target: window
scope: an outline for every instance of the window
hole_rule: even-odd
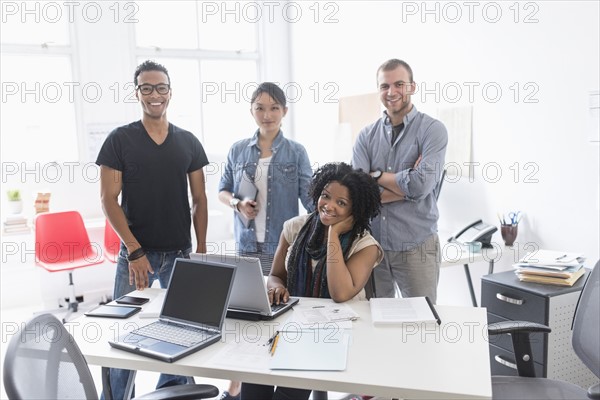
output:
[[[28,5],[24,3],[17,7],[11,12],[10,5],[3,7],[4,14],[2,17],[1,38],[2,44],[39,45],[44,44],[55,46],[67,46],[70,44],[69,37],[69,27],[66,19],[63,15],[64,10],[53,5],[47,4],[42,7],[39,2]]]
[[[75,81],[72,69],[72,53],[69,40],[69,27],[65,19],[53,22],[53,9],[45,7],[44,19],[35,14],[41,12],[40,3],[36,3],[38,10],[32,5],[31,13],[23,15],[3,15],[1,36],[2,44],[2,54],[0,67],[2,72],[2,115],[0,126],[2,132],[1,143],[1,155],[3,161],[29,162],[79,161],[75,99]]]
[[[168,17],[165,11],[165,3],[157,2],[149,2],[139,3],[140,7],[137,15],[136,30],[137,46],[164,49],[192,49],[222,51],[249,52],[255,52],[257,45],[256,30],[259,12],[256,2],[219,2],[170,1],[168,5]],[[176,15],[176,20],[167,19],[172,15]]]
[[[255,125],[249,113],[249,98],[258,81],[261,62],[259,27],[263,22],[252,16],[259,2],[211,2],[189,1],[157,2],[145,1],[121,3],[91,3],[90,7],[50,2],[15,2],[16,12],[3,14],[1,27],[2,55],[1,59],[2,79],[1,157],[7,161],[33,161],[50,162],[93,161],[102,140],[98,135],[91,137],[92,130],[105,134],[114,127],[139,116],[139,106],[130,103],[129,85],[114,83],[118,79],[128,84],[134,64],[150,58],[162,63],[169,69],[173,87],[173,99],[169,109],[169,120],[198,136],[210,153],[225,154],[233,142],[251,134]],[[101,91],[100,101],[86,101],[86,93],[92,96],[95,88]],[[104,32],[111,46],[98,43],[97,35]],[[117,37],[123,42],[113,42]]]
[[[236,61],[208,60],[201,63],[202,89],[202,100],[204,143],[208,151],[226,154],[230,146],[235,142],[243,138],[249,137],[257,128],[250,111],[250,97],[258,85],[256,81],[257,73],[256,63],[252,61]]]
[[[7,161],[31,162],[78,161],[78,145],[73,91],[70,56],[59,56],[4,54],[1,60],[3,94],[1,126],[2,160]]]
[[[239,139],[250,136],[255,128],[250,112],[249,100],[252,92],[257,86],[259,72],[258,31],[258,22],[245,18],[243,2],[220,3],[183,1],[169,3],[169,15],[177,15],[176,26],[169,26],[165,17],[164,4],[152,2],[139,3],[138,21],[135,25],[136,49],[138,64],[149,58],[164,65],[169,71],[173,91],[168,113],[171,122],[197,135],[208,153],[226,154],[230,146]]]

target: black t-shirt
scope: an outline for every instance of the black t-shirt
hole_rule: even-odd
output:
[[[169,124],[167,139],[160,145],[156,144],[147,133],[141,121],[137,122],[117,128],[109,134],[100,151],[96,163],[118,170],[122,172],[122,182],[121,205],[128,220],[129,226],[134,236],[146,250],[165,251],[183,250],[191,246],[191,213],[188,198],[188,185],[187,174],[202,168],[209,163],[200,141],[191,133]]]

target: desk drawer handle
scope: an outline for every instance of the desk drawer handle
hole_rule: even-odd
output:
[[[497,293],[496,296],[498,299],[503,301],[509,303],[517,305],[521,305],[523,304],[523,300],[519,299],[516,299],[505,296],[499,293]]]
[[[507,367],[517,370],[517,365],[514,363],[508,361],[497,355],[495,355],[494,358],[497,362]]]

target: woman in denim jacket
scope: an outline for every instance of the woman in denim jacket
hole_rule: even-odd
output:
[[[306,150],[301,144],[286,138],[280,128],[282,119],[288,111],[284,91],[273,83],[267,82],[260,84],[251,97],[251,113],[259,127],[252,137],[234,143],[229,152],[226,165],[219,184],[219,200],[234,209],[234,230],[238,254],[260,258],[264,275],[269,275],[273,258],[285,221],[299,215],[298,198],[308,212],[313,212],[314,206],[308,192],[312,176],[312,170]],[[242,197],[238,192],[243,179],[251,181],[258,190],[256,199]],[[239,385],[232,384],[229,392],[238,392]],[[236,398],[225,391],[223,399]]]
[[[219,186],[219,199],[234,209],[234,231],[239,254],[260,257],[264,275],[269,275],[272,259],[282,230],[283,222],[299,214],[298,198],[309,213],[314,209],[308,194],[308,190],[312,175],[312,171],[306,149],[300,144],[286,138],[280,128],[281,122],[287,111],[285,93],[274,83],[266,82],[259,85],[251,97],[251,112],[259,128],[252,137],[234,143],[229,152],[226,165]],[[243,178],[254,183],[258,190],[256,199],[246,199],[236,195]]]

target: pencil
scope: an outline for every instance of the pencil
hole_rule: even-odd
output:
[[[279,334],[278,332],[276,336],[271,347],[271,356],[273,356],[275,352],[278,342],[279,338]]]

